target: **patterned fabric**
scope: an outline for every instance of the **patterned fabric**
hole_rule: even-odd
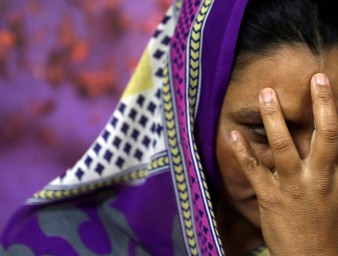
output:
[[[216,197],[218,173],[214,151],[214,144],[217,121],[230,76],[237,35],[247,0],[184,0],[176,2],[166,15],[152,37],[134,74],[110,120],[98,138],[84,155],[75,165],[34,195],[14,216],[1,238],[0,255],[178,255],[224,255],[217,229],[212,204]],[[260,248],[251,255],[268,255],[267,249]]]

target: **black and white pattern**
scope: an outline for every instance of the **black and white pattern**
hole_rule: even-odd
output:
[[[127,88],[133,87],[133,92],[122,97],[118,105],[111,118],[99,136],[82,158],[71,168],[66,171],[63,175],[57,178],[45,187],[40,193],[44,191],[63,191],[93,184],[99,184],[100,182],[122,176],[149,166],[155,156],[166,152],[163,136],[163,125],[161,115],[161,92],[163,73],[163,64],[169,50],[170,41],[177,19],[176,9],[171,8],[157,29],[149,43],[145,54],[147,63],[139,63],[145,65],[146,71],[151,73],[151,79],[131,79],[130,83]],[[33,200],[29,200],[30,203],[37,203],[37,197]]]

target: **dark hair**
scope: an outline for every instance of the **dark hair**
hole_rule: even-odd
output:
[[[243,19],[239,33],[236,51],[236,58],[247,53],[257,55],[269,55],[279,48],[286,45],[292,45],[296,46],[303,45],[308,46],[311,51],[315,54],[320,54],[329,49],[338,43],[338,12],[336,0],[249,0]]]

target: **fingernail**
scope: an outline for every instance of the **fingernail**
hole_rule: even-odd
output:
[[[320,74],[316,74],[315,77],[315,81],[317,85],[323,86],[327,85],[329,81],[326,75],[325,74],[321,74],[320,72]]]
[[[231,139],[234,143],[235,142],[238,140],[238,135],[236,131],[233,131],[229,134],[231,135]]]
[[[271,89],[264,89],[261,93],[261,97],[264,103],[268,103],[272,101],[272,93]]]

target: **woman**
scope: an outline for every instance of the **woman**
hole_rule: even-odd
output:
[[[338,255],[337,213],[338,207],[336,179],[337,141],[338,128],[336,99],[338,91],[337,51],[338,27],[334,1],[286,0],[282,1],[254,0],[206,0],[202,1],[178,1],[160,24],[144,54],[136,72],[126,90],[116,111],[100,136],[79,162],[37,194],[13,217],[2,237],[2,255],[224,255],[307,255]]]

